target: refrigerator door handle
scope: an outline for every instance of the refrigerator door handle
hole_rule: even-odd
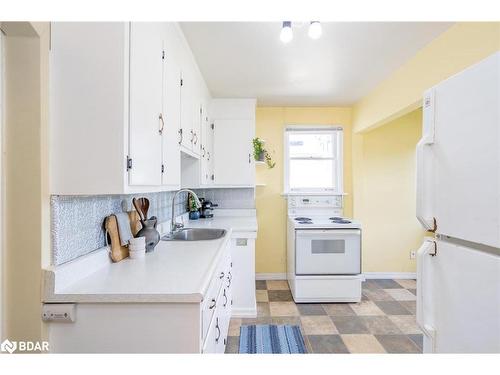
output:
[[[417,303],[416,320],[418,325],[426,336],[430,339],[431,345],[430,351],[434,353],[434,347],[436,332],[435,328],[426,322],[425,311],[425,298],[430,291],[424,287],[424,280],[426,279],[425,272],[425,264],[428,256],[435,256],[437,252],[437,245],[435,239],[431,237],[426,237],[422,245],[417,252]]]
[[[417,197],[416,204],[416,216],[419,221],[426,230],[435,232],[436,228],[436,220],[433,214],[432,205],[432,199],[433,195],[432,188],[433,179],[430,161],[432,161],[432,146],[434,143],[434,90],[429,90],[424,96],[423,121],[423,135],[416,148],[416,193]]]

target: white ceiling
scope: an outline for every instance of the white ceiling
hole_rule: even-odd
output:
[[[368,93],[380,82],[427,44],[452,25],[451,23],[437,23],[343,22],[322,23],[324,35],[316,41],[307,36],[307,24],[294,24],[294,38],[287,46],[279,40],[281,22],[189,22],[180,24],[213,97],[257,97],[259,105],[296,105],[300,106],[325,105],[351,105]]]

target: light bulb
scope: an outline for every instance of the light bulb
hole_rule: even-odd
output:
[[[311,21],[310,24],[308,32],[309,37],[313,39],[319,39],[322,34],[322,29],[321,25],[319,21]]]
[[[290,42],[293,38],[293,33],[291,25],[291,21],[284,21],[280,35],[280,40],[285,44]]]

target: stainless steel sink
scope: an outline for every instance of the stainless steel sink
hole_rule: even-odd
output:
[[[195,241],[212,240],[219,239],[225,236],[226,230],[222,229],[202,228],[185,228],[171,234],[165,235],[161,239],[165,241]]]

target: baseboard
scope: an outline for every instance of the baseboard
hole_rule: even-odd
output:
[[[233,307],[231,311],[231,317],[234,318],[256,318],[257,316],[257,309],[255,308],[235,308]]]
[[[410,272],[364,272],[363,275],[366,279],[416,279],[416,273]]]
[[[255,279],[258,280],[285,280],[288,278],[287,277],[286,273],[256,273],[256,275]]]

